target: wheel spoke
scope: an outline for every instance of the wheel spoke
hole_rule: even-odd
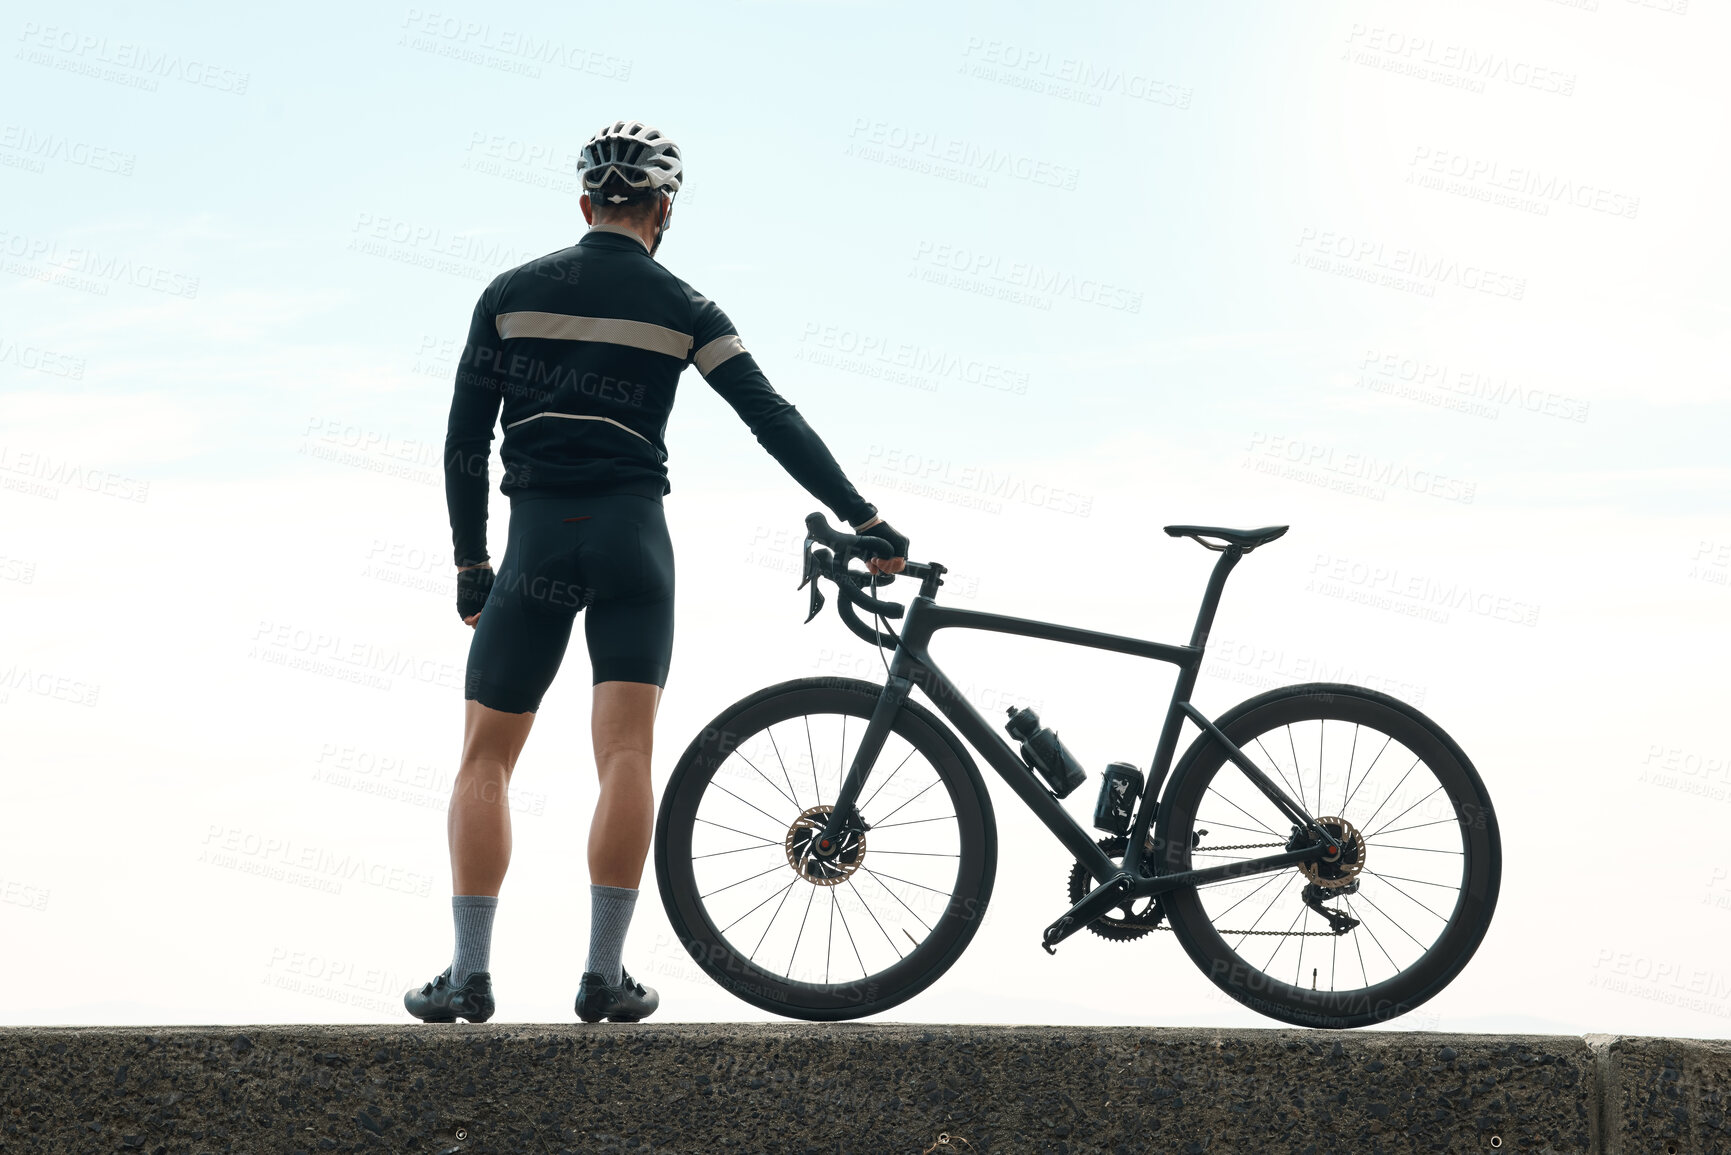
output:
[[[773,732],[773,724],[765,727],[763,732],[769,739],[789,788],[795,799],[795,807],[799,806],[797,799],[797,792],[794,787],[784,760],[779,751],[779,746],[775,739]]]
[[[1367,841],[1366,846],[1375,845],[1381,850],[1402,850],[1442,854],[1463,855],[1464,851],[1394,845],[1382,843],[1372,844]]]
[[[1387,805],[1389,800],[1395,797],[1399,790],[1406,780],[1422,761],[1422,757],[1416,755],[1413,763],[1384,800],[1364,823],[1354,825],[1359,825],[1361,829],[1369,828],[1383,808]]]
[[[1388,829],[1386,825],[1378,830],[1378,834],[1391,834],[1438,825],[1459,825],[1456,819],[1450,818],[1393,829]]]
[[[1260,820],[1230,799],[1213,790],[1212,786],[1209,787],[1209,792],[1213,792],[1229,805],[1238,810],[1254,822],[1258,822],[1259,825],[1262,825],[1264,830],[1278,838],[1280,836],[1277,832],[1263,824],[1261,824]]]
[[[785,798],[797,809],[802,809],[795,798],[791,797],[778,786],[768,776],[740,751],[736,748],[733,752],[762,778],[779,794]]]
[[[1361,724],[1355,722],[1352,741],[1349,751],[1349,758],[1345,784],[1343,786],[1343,800],[1340,815],[1344,816],[1350,789],[1356,754],[1356,744]],[[1331,971],[1331,991],[1333,988],[1332,969]]]
[[[1352,800],[1358,791],[1368,779],[1380,761],[1383,754],[1393,742],[1392,736],[1386,736],[1384,744],[1367,768],[1366,774],[1360,779],[1359,786],[1353,789],[1351,793],[1343,804],[1340,816],[1344,818]]]
[[[734,854],[755,849],[769,848],[784,849],[784,844],[772,842],[762,842],[752,846],[744,847],[692,856],[694,861],[714,857]]]
[[[909,752],[889,775],[884,779],[867,799],[856,806],[856,810],[862,814],[871,801],[875,799],[908,761],[918,752],[917,748],[910,748]]]
[[[764,839],[763,835],[750,833],[706,819],[699,817],[693,820],[699,822],[756,839]],[[781,843],[774,840],[767,840],[772,844],[781,845]]]
[[[1298,784],[1300,795],[1300,805],[1308,811],[1309,805],[1302,789],[1303,778],[1301,761],[1297,755],[1292,725],[1288,724],[1285,728],[1289,741],[1289,748],[1292,754],[1294,763],[1294,774]]]
[[[734,926],[777,896],[773,894],[749,910],[722,929],[723,934]],[[796,876],[794,880],[789,882],[788,886],[784,891],[779,893],[785,894],[787,890],[791,890],[792,886],[800,879]]]
[[[1373,872],[1369,872],[1372,876],[1384,880],[1395,891],[1436,918],[1446,926],[1448,922],[1448,918],[1434,911],[1428,905],[1408,894],[1401,888],[1388,880],[1387,876],[1378,875]]]
[[[862,979],[869,974],[859,950],[857,942],[851,932],[851,927],[846,918],[845,911],[840,910],[839,899],[835,892],[839,888],[831,887],[832,901],[836,901],[836,909],[842,920],[845,932],[856,955],[856,960],[860,966]]]
[[[758,943],[748,957],[748,961],[755,961],[755,953],[762,945],[785,903],[787,897],[791,892],[793,885],[800,880],[797,875],[795,879],[782,893],[782,901],[778,904],[769,921],[766,925]]]
[[[1433,796],[1442,791],[1443,787],[1439,783],[1437,787],[1396,816],[1385,822],[1383,826],[1372,832],[1363,836],[1368,839],[1385,830],[1391,823],[1396,822]]]
[[[929,934],[933,928],[925,923],[913,909],[882,881],[871,869],[861,866],[862,871],[876,879],[881,887],[901,904]]]
[[[870,829],[874,831],[895,827],[940,821],[952,820],[956,819],[956,815],[952,814],[935,818],[908,820],[896,823],[879,823],[871,825]]]
[[[808,898],[808,904],[800,925],[789,959],[788,972],[791,976],[794,969],[794,962],[797,956],[798,945],[802,938],[804,928],[809,918],[810,910],[815,898],[818,887],[812,886]]]
[[[1300,877],[1297,872],[1285,874],[1286,880],[1265,909],[1251,925],[1249,931],[1254,931],[1262,920],[1284,894],[1294,878]],[[1239,942],[1234,944],[1232,949],[1236,952],[1239,946],[1248,935],[1248,931],[1240,934]]]
[[[821,789],[818,783],[817,766],[810,729],[810,715],[803,715],[803,721],[808,743],[808,754],[811,760],[813,783],[818,805],[822,805]]]
[[[1428,945],[1424,943],[1411,934],[1402,924],[1395,920],[1366,894],[1361,890],[1359,894],[1368,904],[1417,945],[1421,951],[1428,950]],[[1443,919],[1445,926],[1447,920]]]
[[[1256,744],[1279,775],[1283,784],[1293,793],[1299,793],[1302,797],[1302,790],[1293,788],[1292,783],[1286,777],[1284,770],[1267,750],[1259,735],[1255,740]]]
[[[845,883],[854,894],[878,928],[897,955],[898,961],[903,957],[898,946],[869,906],[858,892],[850,876]]]
[[[711,782],[714,787],[732,797],[774,822],[783,821],[775,816],[770,814],[754,804],[742,798],[718,783]]]
[[[1364,873],[1386,879],[1390,878],[1411,883],[1449,889],[1457,893],[1461,889],[1458,885],[1454,885],[1410,878],[1403,876],[1397,876],[1385,874],[1365,868]]]
[[[779,863],[769,869],[747,877],[714,890],[699,895],[700,900],[723,892],[734,887],[775,872],[783,867],[784,863]]]
[[[884,819],[891,817],[901,809],[907,806],[933,787],[939,784],[943,780],[940,778],[934,778],[933,782],[924,787],[916,794],[906,800],[900,805],[893,810],[883,816]]]

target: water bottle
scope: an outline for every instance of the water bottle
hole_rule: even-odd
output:
[[[1087,778],[1086,771],[1049,728],[1041,728],[1037,714],[1031,709],[1018,709],[1012,706],[1007,708],[1008,719],[1005,729],[1022,743],[1021,750],[1024,760],[1044,777],[1056,798],[1064,798]]]

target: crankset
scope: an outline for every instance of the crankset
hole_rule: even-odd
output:
[[[1087,924],[1088,930],[1110,941],[1134,941],[1160,926],[1164,915],[1158,896],[1148,897],[1138,910],[1137,900],[1131,900]],[[1095,888],[1094,879],[1080,862],[1075,862],[1071,869],[1068,886],[1070,901],[1074,905]],[[1097,844],[1107,856],[1116,859],[1121,858],[1127,847],[1127,838],[1123,836],[1111,836],[1099,840]]]

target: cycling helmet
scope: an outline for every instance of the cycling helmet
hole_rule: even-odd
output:
[[[593,192],[601,189],[610,177],[615,177],[634,190],[647,189],[663,192],[671,198],[678,190],[683,169],[680,151],[675,143],[658,130],[639,121],[619,120],[595,133],[582,148],[577,166],[584,190]],[[629,199],[618,193],[607,198],[615,204]]]

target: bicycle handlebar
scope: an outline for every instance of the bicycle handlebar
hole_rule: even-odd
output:
[[[847,563],[852,556],[886,558],[892,556],[890,543],[878,537],[845,533],[831,528],[821,513],[813,513],[806,518],[807,531],[805,571],[801,586],[813,581],[809,621],[822,609],[823,598],[813,579],[821,575],[835,582],[838,595],[837,611],[850,631],[871,645],[895,648],[898,638],[862,621],[859,611],[882,618],[897,619],[905,613],[905,605],[883,600],[861,591],[861,587],[869,584],[886,585],[894,580],[894,575],[887,573],[874,574],[849,568]],[[924,568],[910,565],[908,569],[918,571]]]
[[[893,556],[892,547],[885,539],[869,535],[848,534],[831,528],[821,512],[813,512],[804,520],[810,537],[836,550],[844,566],[849,556],[887,559]],[[881,575],[885,585],[893,575]]]

